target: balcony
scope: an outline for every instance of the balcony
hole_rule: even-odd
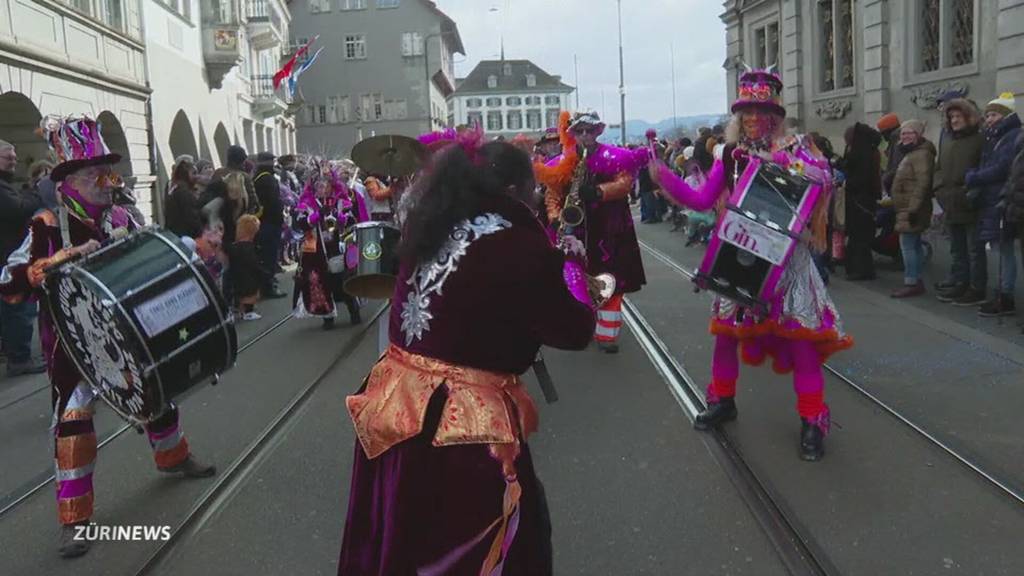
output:
[[[254,101],[253,105],[254,113],[265,118],[269,118],[280,114],[284,114],[288,109],[288,105],[281,96],[279,92],[284,90],[283,86],[279,91],[275,91],[273,85],[273,75],[253,75],[251,78],[251,93]]]
[[[209,85],[215,89],[221,88],[223,80],[230,70],[244,58],[240,39],[242,32],[242,24],[238,7],[238,0],[213,0],[208,2],[201,2],[203,50]]]
[[[250,43],[255,50],[265,50],[281,46],[287,36],[285,25],[277,9],[269,0],[249,0],[246,4],[247,29]]]

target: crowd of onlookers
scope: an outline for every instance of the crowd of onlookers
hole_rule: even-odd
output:
[[[826,279],[841,264],[851,282],[876,279],[875,255],[889,256],[903,268],[904,284],[891,292],[893,298],[918,297],[928,292],[921,277],[924,265],[936,247],[929,237],[947,237],[952,265],[945,279],[934,284],[939,301],[962,307],[977,307],[981,317],[1009,316],[1017,313],[1014,298],[1017,276],[1016,243],[1024,238],[1024,137],[1013,94],[1004,93],[982,106],[952,90],[936,100],[942,121],[937,143],[926,138],[926,123],[916,119],[901,120],[896,114],[886,114],[873,126],[857,122],[845,131],[843,153],[837,153],[828,139],[816,133],[807,134],[833,166],[835,182],[830,227],[832,238],[830,251],[819,258],[819,267]],[[697,187],[708,172],[725,139],[722,127],[702,128],[695,137],[660,143],[656,150],[664,160]],[[641,221],[648,224],[671,218],[675,230],[685,228],[689,243],[706,242],[715,222],[715,214],[696,213],[668,205],[653,182],[641,175],[635,200],[640,203]],[[997,271],[989,270],[988,250],[998,252]],[[787,129],[796,131],[796,124],[787,124]]]
[[[210,160],[184,155],[175,158],[162,201],[164,228],[182,239],[199,256],[239,321],[260,319],[255,307],[257,299],[288,297],[276,284],[276,274],[298,260],[302,234],[292,226],[293,211],[303,191],[308,164],[308,158],[295,155],[276,156],[262,151],[252,159],[240,145],[227,148],[225,165],[217,169]],[[13,145],[0,140],[0,257],[3,263],[22,246],[30,219],[40,208],[57,209],[56,184],[48,176],[54,165],[46,159],[33,162],[24,181],[16,181],[17,151]],[[45,363],[31,352],[39,303],[31,301],[0,301],[0,337],[9,376],[45,372]],[[377,217],[391,209],[372,199],[359,179],[355,165],[347,160],[331,164],[333,169],[354,191],[367,199]],[[139,226],[147,223],[137,207],[129,178],[124,185],[115,195],[115,202],[127,210]]]

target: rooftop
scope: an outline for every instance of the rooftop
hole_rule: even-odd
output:
[[[531,91],[544,92],[558,91],[563,92],[572,92],[575,88],[562,82],[560,76],[552,75],[548,73],[529,60],[483,60],[470,72],[468,76],[457,83],[456,96],[470,94],[484,94],[494,92],[527,92]],[[495,77],[497,82],[494,88],[489,87],[488,81],[491,76]],[[535,78],[535,85],[529,87],[527,77],[532,74]],[[505,75],[505,65],[510,67],[511,74]]]

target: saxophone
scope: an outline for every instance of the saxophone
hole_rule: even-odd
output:
[[[571,234],[574,229],[578,227],[584,222],[585,216],[585,211],[580,194],[580,190],[586,175],[586,164],[589,151],[585,147],[583,153],[579,159],[575,169],[571,188],[566,197],[560,216],[560,232],[563,234]]]

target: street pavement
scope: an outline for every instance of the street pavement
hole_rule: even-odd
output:
[[[561,401],[546,406],[530,373],[525,378],[541,409],[541,429],[530,442],[551,510],[557,575],[787,574],[782,559],[732,477],[717,461],[713,436],[696,431],[633,335],[624,329],[620,355],[604,355],[593,346],[580,353],[544,352]],[[254,345],[216,387],[204,387],[182,402],[182,423],[196,454],[217,463],[222,476],[300,393],[313,384],[312,391],[251,456],[154,567],[151,574],[334,574],[344,520],[355,437],[343,405],[378,356],[376,326],[347,327],[324,333],[316,321],[293,319]],[[1018,546],[1024,530],[1024,509],[835,377],[827,376],[827,396],[836,422],[822,463],[803,463],[797,456],[798,420],[790,381],[764,368],[743,367],[738,400],[740,419],[724,427],[727,435],[800,532],[842,574],[1023,574],[1024,558]],[[834,281],[832,291],[858,346],[833,358],[834,367],[943,441],[1019,487],[1024,482],[1021,424],[1013,410],[1021,404],[1024,351],[1009,333],[981,331],[940,307],[892,302],[879,289]],[[192,481],[165,477],[154,470],[146,439],[128,431],[100,451],[96,470],[97,524],[179,526],[221,477]],[[56,557],[57,524],[52,487],[46,487],[0,519],[0,575],[132,575],[158,549],[160,542],[100,542],[83,558],[67,562]],[[684,368],[701,385],[710,377],[711,338],[706,334],[710,296],[696,293],[677,271],[645,251],[649,286],[629,298]],[[48,392],[0,409],[0,453],[9,464],[0,469],[0,494],[9,495],[52,468]],[[695,266],[703,249],[683,247],[683,237],[665,225],[639,226],[642,240],[685,267]],[[239,327],[242,343],[287,313],[287,300],[264,303],[262,324]],[[122,425],[108,410],[96,416],[101,437]],[[20,382],[18,392],[0,390],[0,406],[30,389]],[[369,321],[377,302],[363,314]]]

